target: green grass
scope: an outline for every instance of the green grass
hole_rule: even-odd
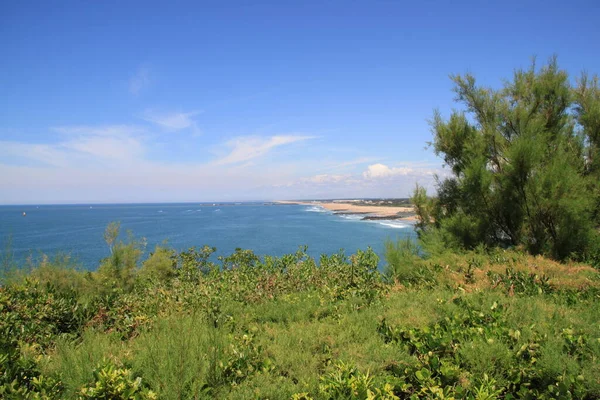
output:
[[[337,255],[322,258],[320,267],[302,251],[285,257],[260,259],[243,250],[223,259],[225,270],[209,262],[210,248],[186,251],[183,255],[157,248],[149,264],[131,269],[137,248],[118,247],[129,264],[119,270],[123,285],[101,272],[81,273],[62,262],[43,262],[30,273],[15,276],[0,289],[0,398],[162,398],[166,399],[211,398],[251,399],[410,398],[600,398],[600,282],[597,271],[582,264],[563,264],[508,251],[431,254],[425,259],[402,243],[388,245],[388,265],[386,277],[377,272],[377,259],[372,252],[361,252],[348,258]],[[122,268],[104,259],[105,271]]]

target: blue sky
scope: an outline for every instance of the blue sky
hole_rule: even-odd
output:
[[[508,1],[498,2],[419,1],[231,1],[207,2],[97,1],[1,2],[0,11],[0,204],[33,203],[209,201],[261,200],[295,198],[409,196],[416,182],[433,189],[433,174],[445,174],[440,161],[425,144],[432,139],[428,121],[436,107],[446,116],[455,107],[449,74],[472,72],[482,84],[498,87],[517,68],[528,66],[533,55],[542,63],[557,53],[560,65],[575,77],[581,71],[600,72],[599,2]]]

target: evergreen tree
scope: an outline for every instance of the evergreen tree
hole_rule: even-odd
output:
[[[535,254],[544,254],[560,259],[571,257],[582,258],[594,253],[597,246],[600,209],[600,90],[597,78],[588,79],[584,74],[575,87],[571,85],[567,73],[559,68],[554,58],[538,71],[534,62],[529,69],[515,71],[513,79],[498,90],[478,86],[472,74],[451,76],[455,84],[456,100],[464,106],[464,111],[454,111],[447,120],[436,111],[431,123],[434,136],[433,148],[451,170],[451,177],[438,182],[436,199],[427,200],[421,188],[417,188],[414,198],[420,220],[420,232],[438,234],[448,243],[469,249],[479,245],[496,246],[500,245],[521,246]]]

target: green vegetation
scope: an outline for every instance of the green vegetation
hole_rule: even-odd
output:
[[[600,397],[600,280],[597,270],[579,263],[560,264],[551,260],[503,250],[429,254],[425,258],[413,243],[387,243],[385,274],[377,272],[378,258],[370,249],[347,257],[342,253],[321,256],[318,264],[301,249],[287,256],[259,258],[250,251],[240,250],[213,263],[213,247],[193,248],[179,253],[159,246],[142,263],[140,242],[131,237],[121,242],[118,225],[109,226],[106,239],[112,251],[95,272],[80,272],[68,266],[68,258],[44,259],[30,272],[8,276],[0,290],[0,398],[144,399],[233,398],[264,399],[385,399],[595,398]]]
[[[529,70],[516,70],[512,81],[499,90],[478,86],[473,75],[454,76],[456,98],[465,111],[456,111],[445,121],[437,111],[432,121],[434,151],[442,157],[451,171],[451,176],[438,182],[437,199],[428,199],[423,188],[417,187],[413,200],[420,217],[420,228],[423,235],[435,236],[448,247],[472,249],[478,246],[518,246],[533,254],[542,254],[560,260],[571,258],[598,262],[600,258],[600,241],[598,228],[600,224],[600,85],[597,77],[590,79],[584,73],[575,85],[571,85],[567,73],[559,68],[555,59],[539,70],[533,64]]]

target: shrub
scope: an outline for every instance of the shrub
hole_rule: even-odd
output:
[[[110,251],[110,256],[102,260],[98,269],[96,275],[105,292],[113,291],[114,289],[118,289],[126,291],[131,291],[135,282],[135,276],[137,267],[145,246],[144,240],[139,241],[134,238],[131,232],[128,232],[128,240],[125,242],[117,240],[120,233],[120,223],[110,223],[106,229],[104,236]]]
[[[123,368],[116,368],[112,363],[108,362],[103,365],[98,366],[94,372],[95,381],[80,389],[81,399],[131,400],[147,400],[157,399],[157,395],[143,386],[141,377],[134,377],[131,370]]]
[[[372,376],[367,372],[366,374],[360,373],[356,367],[339,361],[335,366],[333,370],[328,374],[321,377],[321,383],[319,386],[319,393],[324,399],[355,400],[369,399],[376,400],[393,400],[400,398],[394,394],[392,385],[386,383],[383,387],[377,387]],[[302,394],[295,397],[301,399]]]
[[[176,274],[176,270],[175,270],[177,262],[176,257],[176,251],[162,247],[157,245],[154,250],[150,255],[143,263],[137,275],[144,281],[153,281],[166,283],[172,279]]]
[[[442,390],[445,395],[459,399],[504,397],[543,398],[554,398],[559,392],[566,396],[560,398],[592,398],[596,396],[586,392],[583,375],[583,364],[569,374],[557,376],[537,365],[546,338],[532,327],[526,336],[518,329],[510,328],[505,307],[495,302],[489,309],[481,309],[458,297],[452,302],[459,307],[454,313],[424,328],[414,329],[390,326],[384,319],[380,322],[379,331],[385,341],[401,345],[417,359],[417,365],[394,369],[394,374],[406,382],[400,389],[403,394],[420,398],[429,398]],[[563,353],[568,359],[579,363],[592,357],[586,345],[588,338],[569,329],[563,331]]]
[[[389,241],[385,241],[385,258],[387,263],[384,269],[384,275],[390,281],[396,281],[408,286],[422,284],[430,284],[435,282],[435,277],[432,271],[425,264],[419,254],[419,248],[417,244],[410,239],[406,239],[395,242]]]

